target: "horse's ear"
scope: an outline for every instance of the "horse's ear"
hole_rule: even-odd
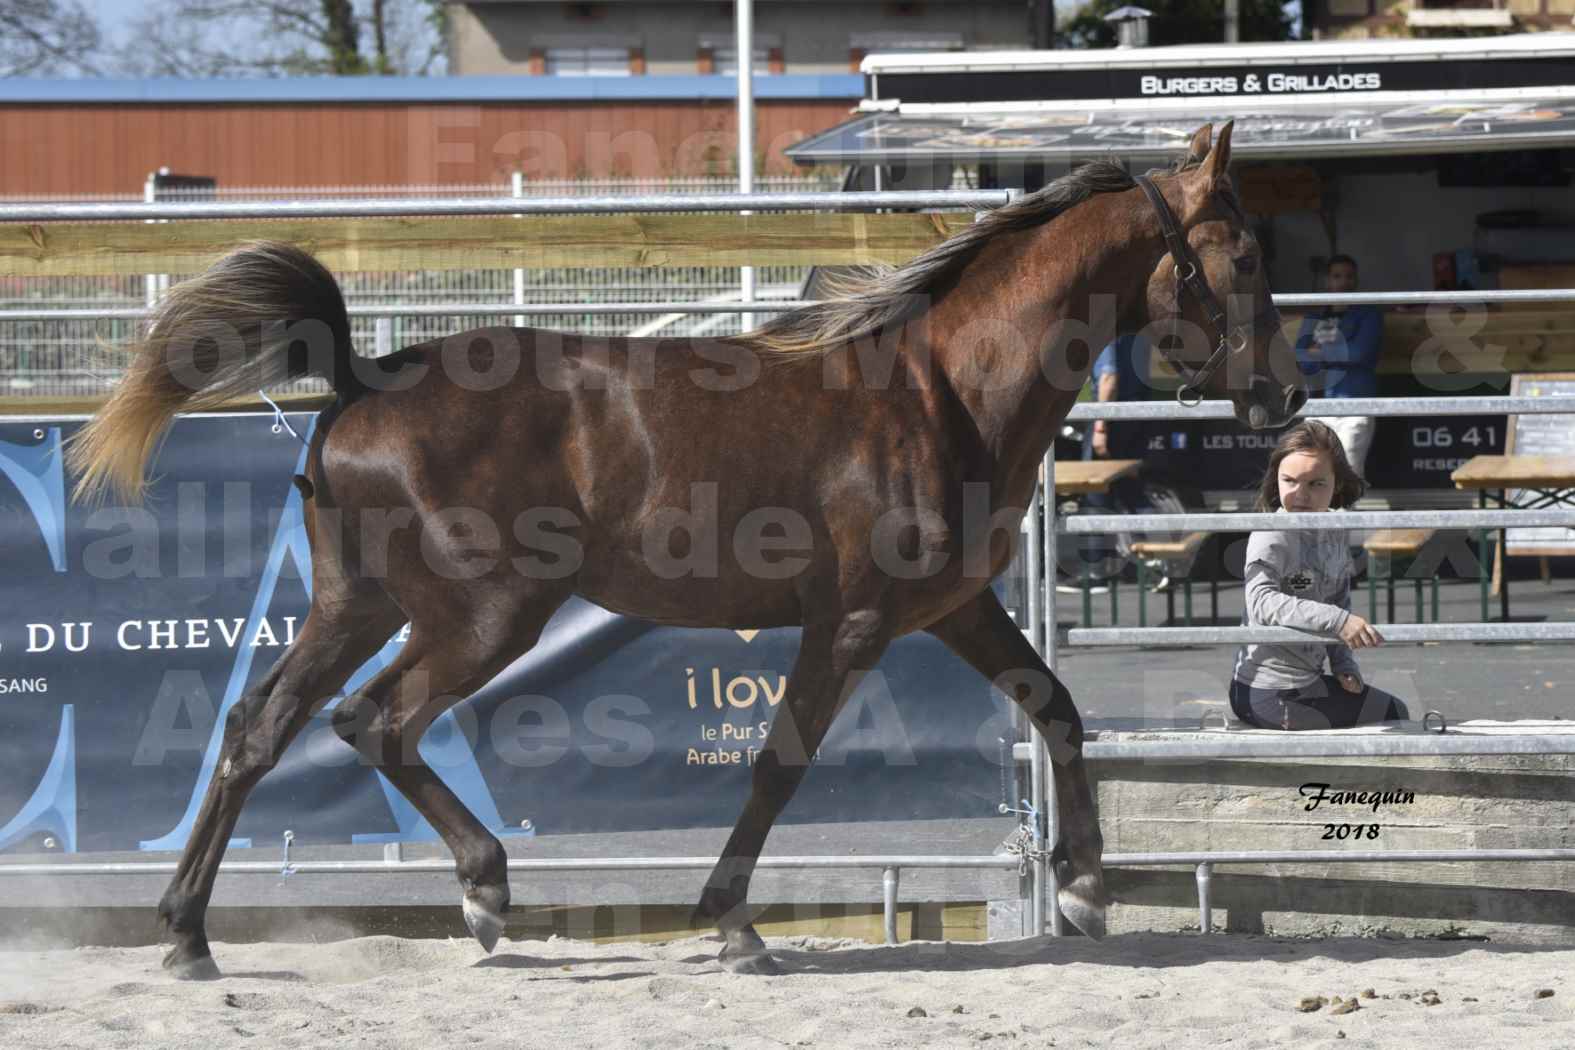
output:
[[[1233,121],[1224,124],[1216,141],[1210,142],[1212,125],[1204,125],[1194,136],[1188,151],[1192,166],[1182,173],[1180,181],[1183,188],[1183,206],[1177,215],[1184,226],[1190,225],[1208,212],[1214,198],[1227,184],[1233,125]]]
[[[1212,192],[1224,184],[1227,176],[1231,150],[1231,142],[1234,120],[1225,122],[1221,130],[1217,141],[1203,162],[1207,184]]]
[[[1202,163],[1210,153],[1213,123],[1206,123],[1194,135],[1190,143],[1188,151],[1188,161]]]

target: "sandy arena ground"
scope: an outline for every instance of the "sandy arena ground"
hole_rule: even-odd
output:
[[[215,944],[226,978],[206,985],[175,982],[160,969],[161,947],[0,951],[0,1048],[158,1047],[173,1050],[273,1047],[365,1046],[391,1050],[461,1047],[878,1047],[1007,1045],[1031,1047],[1236,1048],[1384,1047],[1465,1050],[1575,1046],[1575,948],[1356,939],[1305,941],[1271,937],[1138,934],[1114,937],[1099,946],[1077,939],[992,944],[919,942],[888,949],[855,942],[791,938],[768,942],[789,973],[768,979],[733,976],[718,968],[714,939],[603,945],[561,939],[502,942],[489,958],[473,942],[367,937],[328,943]],[[1358,1008],[1336,1015],[1333,1003],[1303,1012],[1303,1000],[1317,996],[1357,1000]]]

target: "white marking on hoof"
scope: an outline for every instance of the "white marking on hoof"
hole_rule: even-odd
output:
[[[505,919],[466,896],[462,902],[462,910],[467,927],[486,952],[491,953],[505,927]]]
[[[1102,940],[1106,932],[1104,905],[1096,903],[1093,894],[1092,879],[1085,876],[1058,891],[1057,904],[1066,920],[1092,940]]]

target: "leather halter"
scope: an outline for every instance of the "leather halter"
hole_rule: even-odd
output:
[[[1201,269],[1175,217],[1164,198],[1147,175],[1134,177],[1154,208],[1177,275],[1179,307],[1180,289],[1185,289],[1198,301],[1216,340],[1215,350],[1202,367],[1194,371],[1181,362],[1168,350],[1161,347],[1161,354],[1185,381],[1177,392],[1178,401],[1188,407],[1195,407],[1203,398],[1203,388],[1230,353],[1246,348],[1249,330],[1270,315],[1278,318],[1278,311],[1272,304],[1245,322],[1232,327],[1212,290],[1201,276]]]

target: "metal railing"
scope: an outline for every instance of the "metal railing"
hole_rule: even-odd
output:
[[[587,336],[627,335],[645,316],[676,316],[665,334],[682,336],[697,322],[708,336],[724,336],[745,326],[745,318],[809,305],[801,300],[761,294],[771,302],[727,307],[712,300],[727,287],[738,289],[738,267],[686,267],[651,270],[603,267],[590,269],[448,271],[438,275],[346,274],[342,280],[358,344],[380,352],[450,334],[448,329],[421,323],[420,318],[451,317],[460,328],[485,323],[481,318],[512,317],[515,325],[555,323]],[[1013,191],[921,191],[890,193],[848,193],[802,188],[813,180],[774,178],[766,182],[787,191],[748,194],[711,192],[703,179],[678,185],[683,192],[651,192],[648,180],[622,184],[648,192],[612,195],[613,184],[592,186],[589,195],[571,184],[552,185],[553,196],[530,196],[544,188],[533,183],[468,188],[489,194],[483,197],[346,196],[296,200],[177,199],[159,202],[31,202],[0,204],[0,222],[339,217],[421,215],[531,216],[666,212],[772,212],[936,208],[983,209],[1007,203]],[[0,379],[10,394],[26,396],[95,396],[104,394],[120,372],[119,362],[100,347],[130,338],[130,325],[148,315],[135,301],[144,297],[117,279],[28,278],[17,281],[18,293],[0,293],[0,322],[12,322],[0,336]],[[770,266],[756,271],[761,290],[775,284],[800,285],[805,267]],[[320,392],[321,382],[305,378],[288,386],[290,392]],[[29,300],[37,289],[60,306],[45,306]],[[714,315],[714,320],[694,321],[684,315]],[[431,302],[436,296],[460,302]]]
[[[703,211],[861,210],[879,208],[996,208],[1010,201],[1013,193],[1004,191],[660,195],[632,197],[585,197],[239,202],[0,205],[0,222],[337,217],[421,215],[517,215]],[[1057,662],[1053,591],[1040,585],[1040,575],[1053,582],[1056,536],[1112,529],[1251,528],[1267,515],[1214,515],[1090,516],[1071,526],[1057,524],[1042,492],[1054,492],[1054,448],[1044,461],[1046,481],[1030,507],[1026,530],[1041,541],[1029,543],[1030,635],[1053,671]],[[1208,873],[1214,863],[1327,861],[1575,859],[1575,850],[1469,851],[1111,854],[1103,860],[1108,865],[1196,864],[1202,929],[1209,931]],[[354,306],[352,314],[379,317],[408,313],[500,315],[555,314],[779,311],[802,302],[715,305],[673,302],[636,304],[528,304],[451,304],[425,304],[420,310],[383,304]],[[895,910],[901,867],[1011,867],[1020,863],[1013,857],[894,857],[762,857],[760,867],[881,867],[887,939],[895,942]],[[1319,404],[1325,415],[1380,415],[1416,411],[1443,414],[1574,411],[1575,405],[1554,407],[1546,398],[1427,398]],[[1278,305],[1530,303],[1570,301],[1575,291],[1564,289],[1499,292],[1418,292],[1275,296]],[[1228,403],[1214,402],[1189,409],[1174,405],[1082,405],[1073,410],[1072,419],[1214,419],[1235,415]],[[1046,844],[1056,842],[1055,800],[1045,740],[1032,728],[1026,750],[1031,766],[1032,819]],[[592,860],[510,861],[510,870],[609,870],[714,867],[715,858],[607,858]],[[1429,512],[1439,527],[1484,527],[1512,517],[1514,525],[1575,525],[1575,512],[1455,512]],[[1353,528],[1425,523],[1412,513],[1385,512],[1341,515],[1337,521],[1292,522],[1311,515],[1273,515],[1274,528]],[[293,870],[329,872],[448,871],[453,862],[302,862]],[[1034,933],[1045,930],[1045,905],[1055,892],[1055,877],[1042,850],[1031,859],[1031,919]],[[176,865],[153,862],[116,865],[0,865],[0,873],[23,874],[48,868],[51,873],[172,872]],[[44,314],[47,319],[138,318],[145,311],[116,309]],[[276,870],[273,865],[240,862],[220,867],[224,871]],[[1519,638],[1536,638],[1529,625],[1505,625]],[[1051,905],[1050,932],[1062,933],[1062,916]],[[39,319],[39,313],[0,313],[0,320]],[[1091,742],[1089,758],[1107,757]],[[1266,744],[1248,740],[1248,749],[1263,749]]]
[[[544,315],[559,316],[692,313],[698,314],[774,313],[819,304],[819,300],[777,298],[733,303],[684,301],[569,303],[539,302],[502,303],[374,304],[348,306],[347,313],[352,317],[384,317],[403,316],[442,317],[458,315],[483,316]],[[145,307],[107,307],[102,309],[84,308],[52,309],[0,308],[0,322],[23,321],[137,320],[151,316],[152,311]]]
[[[680,212],[860,211],[882,209],[989,209],[1004,206],[1011,198],[1011,190],[938,190],[932,191],[658,194],[595,196],[386,199],[343,198],[334,200],[160,202],[156,203],[0,204],[0,222],[141,221],[202,219],[337,218],[420,216],[479,216],[572,215]]]
[[[1212,933],[1211,875],[1214,867],[1221,864],[1336,863],[1538,862],[1575,860],[1575,849],[1511,849],[1348,851],[1248,851],[1113,853],[1101,857],[1105,867],[1194,866],[1201,934]],[[890,855],[859,857],[802,856],[761,856],[757,869],[828,869],[879,868],[882,873],[883,935],[888,946],[900,943],[898,917],[902,869],[1011,869],[1020,866],[1015,856]],[[234,861],[220,863],[219,874],[302,875],[325,874],[447,874],[455,871],[453,860],[403,861],[396,842],[386,846],[384,860],[269,862]],[[708,857],[647,857],[631,858],[508,860],[507,867],[510,872],[535,872],[712,870],[717,859]],[[0,864],[0,875],[37,877],[172,874],[179,868],[175,862]]]
[[[1575,849],[1475,849],[1471,850],[1305,851],[1236,851],[1116,854],[1106,855],[1104,863],[1111,866],[1154,866],[1195,865],[1200,933],[1212,933],[1211,877],[1214,866],[1221,864],[1323,863],[1328,864],[1383,863],[1575,861]]]
[[[1074,628],[1068,631],[1068,645],[1086,647],[1136,645],[1226,645],[1270,643],[1289,644],[1338,642],[1338,637],[1316,635],[1290,628],[1269,626],[1227,627],[1138,628]],[[1575,622],[1481,623],[1458,622],[1447,624],[1385,624],[1381,632],[1386,643],[1413,644],[1445,642],[1575,641]]]
[[[1093,733],[1082,745],[1086,760],[1188,761],[1236,758],[1335,758],[1458,755],[1504,755],[1537,754],[1575,755],[1575,723],[1565,732],[1511,731],[1484,731],[1470,725],[1434,730],[1389,728],[1379,732],[1348,731],[1296,732],[1250,729],[1163,729],[1135,740],[1108,741]],[[1012,751],[1018,761],[1029,759],[1031,745],[1019,742]]]
[[[1020,863],[1015,856],[993,854],[982,856],[953,855],[787,856],[761,856],[755,864],[757,869],[881,869],[882,875],[884,936],[887,944],[899,944],[897,917],[902,869],[1016,869]],[[453,873],[454,860],[403,860],[398,843],[387,844],[383,860],[288,861],[288,853],[284,862],[234,861],[221,862],[219,874],[406,874]],[[632,858],[596,858],[508,859],[507,867],[510,872],[546,872],[712,870],[718,864],[717,857],[636,857]],[[174,874],[179,866],[174,862],[85,862],[77,864],[55,863],[0,863],[0,876],[81,876]]]
[[[770,301],[727,304],[693,301],[569,303],[519,303],[361,304],[347,308],[351,317],[428,316],[472,315],[477,316],[528,314],[565,316],[649,313],[772,313],[822,304],[820,300],[778,299]],[[1448,305],[1480,302],[1525,303],[1568,300],[1569,293],[1536,290],[1498,292],[1362,293],[1362,300],[1383,303],[1398,301]],[[150,316],[148,308],[107,306],[102,308],[0,308],[0,321],[134,320]],[[1075,406],[1068,419],[1155,420],[1173,418],[1160,412],[1166,405],[1135,402]],[[1275,295],[1273,300],[1279,306],[1318,305],[1332,300],[1343,303],[1353,296]],[[1351,406],[1323,415],[1374,415],[1370,406],[1383,404],[1386,399],[1351,399]],[[1431,414],[1463,414],[1499,411],[1561,411],[1557,409],[1501,409],[1466,407],[1451,409],[1429,406]],[[1213,409],[1196,408],[1190,419],[1217,419],[1233,417],[1228,402],[1219,402]],[[1507,398],[1438,398],[1440,402],[1477,402],[1490,403],[1535,400]],[[1108,410],[1120,410],[1116,415],[1091,414]],[[1354,406],[1369,406],[1363,411]]]
[[[603,197],[360,200],[356,199],[255,202],[128,203],[0,205],[0,222],[336,217],[420,215],[510,215],[669,212],[828,210],[839,211],[881,208],[992,208],[1010,200],[1010,191],[927,192],[658,195]],[[774,313],[811,303],[803,300],[768,300],[744,304],[683,302],[524,303],[516,287],[515,301],[503,303],[360,304],[349,307],[351,317],[430,316],[472,316]],[[878,868],[882,871],[884,932],[888,943],[897,943],[897,908],[902,868],[1013,869],[1021,862],[1013,856],[901,856],[839,856],[761,857],[758,868]],[[629,858],[509,860],[510,871],[711,870],[717,858],[649,857]],[[397,844],[389,844],[383,861],[302,861],[283,865],[292,874],[444,873],[454,870],[453,860],[403,861]],[[175,862],[88,863],[0,864],[0,876],[173,874]],[[144,306],[64,309],[0,308],[0,321],[138,320],[150,314]],[[275,873],[281,865],[234,860],[220,865],[220,873]]]
[[[1193,531],[1303,530],[1417,527],[1476,529],[1509,526],[1575,527],[1575,511],[1404,511],[1316,513],[1194,513],[1138,515],[1077,515],[1056,521],[1053,499],[1047,511],[1042,494],[1055,491],[1054,446],[1043,460],[1044,479],[1029,511],[1027,529],[1043,541],[1033,561],[1045,566],[1043,578],[1032,576],[1030,589],[1030,638],[1054,672],[1058,646],[1053,587],[1058,535],[1156,531],[1177,534]],[[1575,734],[1423,734],[1196,733],[1195,738],[1171,741],[1084,742],[1085,759],[1177,759],[1385,755],[1575,753]],[[1409,851],[1153,854],[1157,862],[1197,864],[1201,928],[1209,930],[1208,873],[1214,863],[1329,861],[1349,863],[1450,859],[1461,860],[1575,859],[1575,850],[1513,851]],[[1319,416],[1376,416],[1409,414],[1542,414],[1575,412],[1575,396],[1322,399],[1315,404]],[[1310,635],[1281,628],[1151,628],[1069,629],[1069,645],[1236,644],[1246,641],[1306,640]],[[1386,625],[1384,634],[1390,642],[1575,640],[1575,623],[1460,623],[1447,625]],[[1192,408],[1169,402],[1079,404],[1067,417],[1073,420],[1186,420],[1235,418],[1234,406],[1224,401],[1209,401]],[[1027,743],[1014,746],[1014,758],[1031,762],[1035,809],[1044,822],[1044,842],[1057,841],[1054,780],[1041,774],[1050,760],[1043,740],[1035,730]],[[1437,301],[1439,293],[1354,293],[1338,295],[1283,297],[1300,305]],[[1050,902],[1051,934],[1062,933],[1062,919],[1053,904],[1057,878],[1043,857],[1035,857],[1031,869],[1034,903]],[[1538,290],[1528,301],[1575,301],[1575,289]],[[1490,292],[1453,293],[1458,301],[1484,302]]]

